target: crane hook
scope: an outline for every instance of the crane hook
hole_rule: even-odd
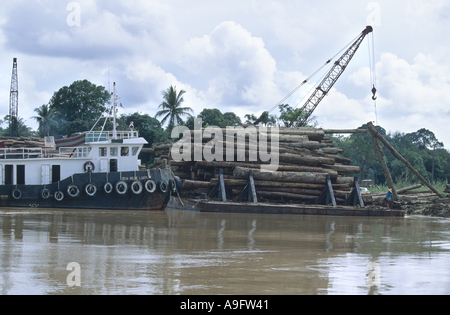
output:
[[[373,87],[371,91],[373,95],[372,98],[372,100],[376,100],[377,99],[376,94],[377,90],[373,84]]]

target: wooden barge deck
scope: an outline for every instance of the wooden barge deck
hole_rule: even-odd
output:
[[[299,204],[283,204],[261,203],[237,202],[225,202],[208,200],[188,199],[183,199],[181,203],[178,197],[172,197],[167,207],[177,209],[204,212],[229,213],[244,213],[267,214],[285,214],[308,215],[325,215],[348,216],[366,216],[389,217],[405,217],[405,210],[390,210],[380,207],[374,207],[370,206],[364,207],[334,206]]]

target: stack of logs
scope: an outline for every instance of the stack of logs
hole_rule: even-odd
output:
[[[3,143],[3,147],[8,148],[23,148],[21,147],[30,148],[36,148],[44,146],[44,140],[43,138],[31,137],[0,137],[0,143]]]
[[[249,178],[249,170],[253,171],[254,183],[259,200],[273,201],[314,203],[325,188],[327,175],[330,175],[334,195],[338,203],[342,203],[350,193],[354,183],[354,176],[360,172],[359,166],[352,166],[350,159],[340,156],[343,151],[333,146],[333,141],[324,135],[337,132],[311,128],[279,128],[279,166],[276,172],[261,172],[261,165],[271,162],[262,162],[259,155],[257,161],[249,161],[249,153],[260,148],[250,146],[247,138],[245,150],[245,161],[243,155],[239,158],[235,155],[234,161],[227,160],[225,155],[227,142],[223,142],[223,148],[224,156],[223,161],[198,161],[176,161],[172,159],[171,151],[172,143],[153,144],[152,149],[146,149],[157,156],[154,161],[156,167],[167,160],[172,169],[174,174],[182,179],[184,197],[200,197],[202,193],[208,193],[219,182],[219,169],[223,170],[224,183],[227,191],[227,195],[233,198],[239,194],[248,182]],[[270,128],[268,128],[267,152],[270,152]],[[206,143],[210,142],[212,138],[203,138],[202,150]],[[367,196],[363,198],[366,204],[371,204],[371,197]],[[244,141],[235,137],[234,147],[237,148],[238,141]],[[352,174],[351,177],[343,177],[348,174]],[[260,135],[258,130],[258,140]]]

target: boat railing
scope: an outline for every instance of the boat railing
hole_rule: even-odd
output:
[[[131,139],[138,138],[138,132],[136,131],[116,131],[116,137],[114,137],[114,132],[112,131],[90,131],[92,132],[87,132],[85,136],[85,142],[94,142],[107,141],[113,139]]]
[[[4,159],[5,160],[18,159],[22,160],[45,158],[87,158],[92,148],[88,146],[83,146],[79,147],[62,147],[57,150],[53,148],[0,148],[0,160]]]
[[[87,158],[92,148],[93,147],[83,146],[81,147],[65,147],[59,148],[59,157],[76,158]]]

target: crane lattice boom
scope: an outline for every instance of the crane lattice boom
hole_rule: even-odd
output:
[[[325,96],[330,91],[332,87],[344,71],[350,61],[353,57],[366,35],[372,32],[373,30],[372,26],[367,26],[356,40],[343,54],[335,63],[306,102],[290,122],[289,126],[292,126],[293,122],[297,119],[300,114],[304,113],[304,115],[300,121],[298,126],[304,126],[314,110]]]

